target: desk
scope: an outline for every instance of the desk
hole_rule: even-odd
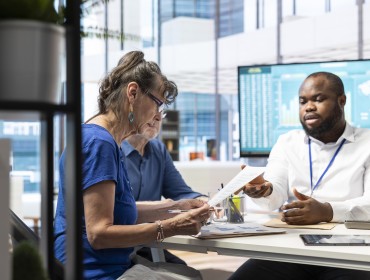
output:
[[[212,252],[216,252],[220,255],[240,256],[268,260],[336,267],[352,269],[366,270],[370,271],[370,246],[305,246],[298,235],[306,233],[314,234],[370,234],[370,230],[364,230],[346,229],[343,224],[338,224],[333,230],[295,229],[287,229],[287,233],[270,235],[214,239],[202,240],[189,236],[176,236],[167,238],[161,243],[155,243],[148,245],[152,248],[153,257],[156,257],[155,261],[163,261],[163,255],[160,249],[168,249],[188,251],[203,253]],[[256,219],[249,216],[247,220],[256,222]]]

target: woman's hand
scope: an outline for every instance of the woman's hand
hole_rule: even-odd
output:
[[[183,199],[175,202],[174,209],[187,210],[198,208],[203,206],[207,202],[197,199]]]
[[[210,207],[208,204],[204,204],[200,208],[194,209],[189,210],[188,212],[182,213],[170,219],[163,221],[164,230],[164,234],[169,236],[176,235],[193,235],[197,234],[210,216]]]

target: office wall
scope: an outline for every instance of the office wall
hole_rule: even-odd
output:
[[[319,58],[323,60],[332,59],[356,59],[357,55],[356,51],[352,51],[350,46],[354,47],[357,46],[358,33],[357,32],[357,23],[358,19],[356,6],[352,6],[345,10],[307,18],[299,18],[295,20],[291,20],[282,24],[282,55],[287,58],[293,57],[294,58],[300,57],[306,53],[318,53],[323,52]],[[363,34],[369,39],[370,39],[370,34]],[[335,55],[335,50],[343,49]],[[329,53],[329,48],[334,52]]]
[[[1,177],[0,186],[0,219],[2,224],[0,228],[0,243],[1,261],[0,263],[1,279],[8,280],[11,278],[11,264],[10,259],[9,236],[10,229],[9,218],[9,190],[10,182],[9,178],[10,160],[11,143],[9,139],[0,139],[0,179]]]
[[[162,38],[162,46],[171,45],[183,44],[208,41],[212,41],[214,38],[214,20],[210,19],[197,18],[183,17],[178,17],[167,21],[162,24],[162,29],[161,33],[163,37]]]

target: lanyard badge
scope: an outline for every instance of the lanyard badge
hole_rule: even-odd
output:
[[[347,139],[343,139],[335,152],[328,165],[322,174],[319,179],[313,187],[313,179],[312,164],[311,145],[311,141],[310,137],[308,141],[309,149],[309,157],[310,175],[311,193],[311,198],[312,196],[314,191],[320,183],[322,179],[329,169],[333,163],[337,155],[341,149],[346,140]]]

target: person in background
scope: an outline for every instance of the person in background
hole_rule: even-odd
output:
[[[156,139],[160,130],[162,119],[166,116],[162,114],[162,118],[156,118],[150,126],[142,127],[138,133],[127,138],[121,145],[124,155],[124,159],[133,193],[134,197],[138,204],[145,202],[161,200],[162,196],[169,201],[174,200],[197,198],[207,200],[206,196],[194,191],[186,184],[181,175],[174,165],[172,160],[164,144],[160,140]],[[164,252],[166,262],[186,264],[185,262],[165,249]],[[150,260],[152,259],[150,248],[144,247],[136,252],[138,255]]]
[[[162,74],[157,64],[145,60],[143,52],[137,51],[127,53],[121,58],[117,65],[101,82],[98,99],[99,113],[82,125],[82,173],[83,211],[82,228],[84,275],[84,279],[125,279],[127,274],[142,266],[138,264],[134,266],[130,256],[136,246],[162,240],[173,235],[190,235],[198,233],[209,217],[209,206],[201,200],[194,199],[136,204],[131,188],[124,162],[124,155],[120,147],[123,139],[131,135],[135,135],[145,127],[151,127],[158,120],[162,118],[163,104],[170,104],[177,97],[177,87]],[[60,185],[55,220],[55,257],[63,263],[66,261],[66,255],[65,182],[65,151],[60,159]],[[172,209],[182,209],[190,211],[176,215],[168,213]],[[185,275],[189,268],[185,266],[181,266]]]
[[[161,124],[161,120],[157,119],[153,126],[139,134],[128,137],[122,144],[122,149],[125,155],[125,163],[133,190],[133,194],[136,201],[155,201],[159,200],[163,197],[167,199],[175,200],[206,197],[206,196],[198,192],[193,191],[186,183],[179,172],[174,165],[173,161],[164,144],[156,138],[159,132]]]
[[[370,142],[370,129],[353,127],[345,121],[344,108],[346,101],[346,97],[342,80],[334,74],[327,72],[317,72],[308,76],[301,85],[299,91],[299,118],[304,130],[293,130],[279,137],[270,154],[264,177],[259,177],[244,187],[244,191],[248,196],[252,197],[254,202],[270,210],[281,209],[283,213],[282,221],[292,225],[303,225],[316,224],[322,222],[343,222],[347,219],[356,220],[370,220],[370,150],[368,146]],[[370,279],[370,272],[301,264],[285,263],[251,259],[241,266],[230,279],[246,279],[253,278],[266,280],[271,279]]]

